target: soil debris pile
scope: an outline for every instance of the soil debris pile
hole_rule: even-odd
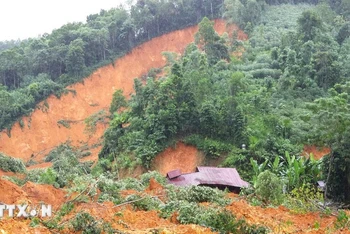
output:
[[[214,233],[208,228],[197,225],[190,224],[186,225],[179,224],[177,212],[167,219],[161,218],[158,210],[140,210],[134,207],[132,202],[120,205],[116,205],[111,202],[98,202],[94,199],[84,202],[75,201],[72,211],[63,216],[58,224],[70,224],[79,213],[87,213],[100,223],[109,223],[113,229],[128,233],[172,233]],[[317,212],[312,212],[304,214],[298,214],[294,213],[283,206],[263,208],[259,206],[253,206],[249,204],[241,197],[231,194],[227,195],[233,200],[225,208],[239,219],[244,219],[250,224],[265,226],[274,233],[325,233],[328,231],[331,233],[350,233],[347,231],[333,228],[337,218],[334,216],[321,214]],[[28,183],[22,187],[20,187],[6,180],[0,179],[0,201],[3,203],[18,203],[19,201],[30,202],[38,202],[51,203],[60,207],[55,210],[60,210],[65,203],[65,192],[47,185],[40,185],[32,183]],[[41,224],[31,228],[31,219],[19,218],[6,218],[0,219],[0,233],[51,233],[49,229]],[[132,195],[149,194],[152,196],[160,196],[158,194],[164,194],[161,196],[166,196],[166,189],[152,178],[149,185],[144,192],[140,192],[129,190],[124,193],[128,196]],[[71,225],[66,225],[62,231],[65,233],[78,233]],[[206,202],[203,206],[210,206],[210,202]]]
[[[0,202],[6,204],[15,204],[24,202],[25,203],[29,201],[29,197],[27,193],[26,192],[22,190],[22,188],[11,182],[0,178]]]
[[[326,233],[326,230],[330,231],[332,227],[333,228],[336,217],[323,215],[317,212],[312,212],[304,214],[298,214],[294,213],[286,208],[282,206],[275,208],[270,207],[266,208],[263,208],[259,206],[253,206],[247,203],[247,201],[242,199],[243,198],[236,197],[232,203],[229,206],[225,207],[239,218],[244,218],[247,222],[251,224],[262,225],[268,227],[272,230],[273,233]],[[332,233],[350,233],[342,230],[337,231],[332,229]]]
[[[168,172],[176,169],[180,169],[182,173],[188,173],[195,172],[197,165],[203,165],[205,158],[203,154],[197,148],[193,146],[187,145],[181,142],[177,142],[174,147],[169,147],[161,153],[157,155],[153,161],[152,166],[153,164],[153,169],[159,172],[165,176]]]

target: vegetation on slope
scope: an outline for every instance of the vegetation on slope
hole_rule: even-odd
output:
[[[118,90],[114,96],[110,111],[114,112],[109,128],[106,132],[104,144],[98,165],[91,171],[89,165],[81,165],[73,148],[65,147],[54,150],[47,160],[53,162],[53,168],[27,174],[25,179],[67,188],[73,193],[80,194],[72,200],[87,201],[96,195],[100,201],[111,201],[119,205],[123,202],[130,202],[138,209],[157,209],[164,218],[179,210],[177,220],[183,223],[193,223],[208,226],[216,231],[226,232],[244,230],[247,224],[236,221],[232,214],[216,206],[204,207],[198,204],[222,197],[217,191],[207,188],[167,189],[169,201],[133,195],[125,200],[120,195],[120,188],[140,191],[146,187],[144,183],[132,178],[122,181],[115,179],[117,171],[126,159],[149,168],[154,156],[177,139],[195,145],[213,159],[225,155],[224,166],[236,167],[244,179],[251,181],[253,186],[243,192],[254,205],[283,204],[300,212],[318,209],[323,197],[315,188],[315,182],[323,178],[327,183],[325,197],[348,202],[350,198],[350,173],[348,137],[350,132],[349,95],[349,59],[350,49],[349,14],[347,1],[333,1],[329,4],[323,2],[315,6],[307,5],[297,5],[269,6],[265,3],[279,5],[279,1],[251,1],[226,0],[225,17],[238,22],[250,33],[251,39],[246,43],[237,40],[233,31],[233,38],[217,36],[209,20],[205,18],[201,21],[195,44],[190,44],[180,59],[169,59],[169,73],[163,78],[149,77],[145,85],[139,80],[135,80],[135,93],[129,101],[125,100]],[[91,57],[75,56],[83,53],[83,39],[78,39],[68,42],[66,73],[77,77]],[[330,147],[330,154],[319,161],[299,157],[304,143]],[[77,232],[86,229],[85,223],[97,224],[90,214],[79,213],[70,224]],[[142,20],[145,25],[141,34],[143,39],[149,39],[160,27],[159,21],[151,22]],[[30,108],[20,88],[10,92],[3,88],[4,100],[21,100]],[[349,229],[349,218],[345,212],[339,212],[337,227]],[[58,229],[62,217],[58,214],[47,227]],[[239,60],[230,54],[241,46],[245,51]],[[98,47],[96,58],[104,58],[104,50]],[[57,83],[40,77],[47,81],[36,84],[52,86]],[[218,5],[205,9],[204,13],[213,13]],[[19,87],[16,75],[10,88]],[[204,16],[203,12],[195,12],[196,20]],[[32,83],[27,89],[35,91],[37,86]],[[62,72],[63,85],[69,80]],[[3,108],[16,108],[21,111],[17,104]],[[143,0],[135,6],[144,7]],[[12,97],[13,92],[23,99]],[[103,16],[109,13],[101,13],[96,19]],[[292,23],[279,25],[287,21]]]
[[[0,56],[0,103],[0,129],[8,128],[20,117],[31,112],[37,103],[52,94],[61,95],[65,86],[79,81],[98,67],[111,63],[118,57],[122,56],[141,43],[168,32],[196,24],[205,16],[212,18],[219,18],[222,0],[214,1],[150,1],[139,1],[128,10],[121,8],[115,8],[108,11],[103,10],[98,14],[88,15],[86,23],[69,23],[54,31],[39,38],[32,38],[24,41],[14,47],[11,42],[1,47]]]
[[[309,183],[313,184],[322,178],[328,182],[326,195],[338,200],[348,200],[349,185],[348,181],[349,169],[346,139],[349,129],[348,69],[349,35],[344,28],[348,23],[346,16],[339,15],[327,3],[321,3],[316,6],[307,5],[297,6],[292,5],[274,6],[269,7],[263,4],[264,10],[250,33],[251,38],[248,43],[216,36],[207,18],[202,21],[196,39],[196,44],[189,45],[180,60],[169,61],[170,71],[166,78],[158,80],[149,76],[146,86],[135,80],[135,94],[128,103],[128,108],[122,112],[115,112],[110,128],[106,131],[104,147],[99,157],[120,163],[129,157],[148,168],[154,156],[177,139],[199,146],[210,157],[216,157],[224,154],[229,155],[222,165],[236,167],[245,179],[253,181],[255,174],[249,169],[252,163],[265,164],[282,178],[286,184],[287,192]],[[321,164],[313,160],[306,161],[299,158],[304,144],[313,144],[332,148],[330,156],[324,158]],[[230,56],[229,52],[240,46],[244,46],[245,52],[240,60]],[[230,7],[224,16],[230,17]],[[246,145],[246,150],[240,150],[242,144]],[[292,22],[285,25],[279,22]],[[343,38],[340,44],[339,38]]]

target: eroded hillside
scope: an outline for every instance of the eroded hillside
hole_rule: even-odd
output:
[[[113,65],[106,66],[97,70],[82,82],[66,88],[73,91],[59,98],[51,96],[45,101],[41,102],[36,110],[32,113],[30,117],[23,117],[23,121],[21,125],[17,122],[13,127],[8,135],[4,130],[0,135],[0,151],[10,156],[23,159],[25,162],[31,159],[37,162],[41,162],[44,156],[52,149],[62,143],[69,141],[75,146],[84,146],[88,145],[92,154],[87,159],[96,159],[100,147],[98,146],[101,137],[108,124],[107,121],[98,121],[94,132],[87,132],[85,121],[88,117],[100,115],[101,118],[108,113],[109,106],[111,102],[114,91],[118,89],[122,89],[125,96],[129,96],[133,91],[133,79],[147,73],[152,68],[157,68],[162,67],[166,64],[166,60],[162,55],[162,51],[170,51],[178,53],[182,53],[186,46],[194,40],[194,36],[198,29],[198,25],[181,30],[175,31],[154,39],[135,48],[127,55],[115,61]],[[226,24],[223,20],[215,20],[215,29],[220,35],[227,31]],[[244,40],[248,37],[241,31],[239,31],[238,38]],[[234,29],[238,30],[235,26],[230,26],[231,33]],[[98,147],[90,147],[94,145]]]

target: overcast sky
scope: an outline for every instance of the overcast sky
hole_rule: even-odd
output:
[[[114,7],[118,7],[122,3],[128,2],[126,0],[2,0],[0,8],[0,41],[15,39],[23,39],[49,33],[54,29],[59,28],[66,23],[80,21],[85,22],[86,18],[89,14],[99,13],[101,8],[107,10]]]

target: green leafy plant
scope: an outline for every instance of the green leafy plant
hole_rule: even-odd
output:
[[[346,229],[350,230],[350,219],[346,212],[343,210],[341,210],[338,212],[337,219],[334,225],[336,229]]]
[[[102,232],[102,227],[101,229],[99,221],[95,220],[95,218],[88,213],[84,212],[79,212],[81,213],[76,214],[74,219],[71,222],[72,225],[75,231],[82,231],[83,234],[98,234]]]
[[[25,166],[22,160],[6,156],[0,153],[0,169],[6,172],[24,173],[26,170]]]
[[[263,202],[268,203],[276,204],[277,205],[281,203],[283,194],[282,188],[283,184],[281,180],[273,173],[268,170],[263,171],[265,172],[260,173],[257,179],[255,190],[256,195],[260,197],[261,198]]]
[[[323,196],[323,192],[321,191],[315,186],[311,184],[304,184],[298,188],[293,189],[285,198],[283,204],[287,207],[293,211],[297,213],[306,213],[312,211],[319,211],[320,209],[320,205],[318,204],[322,204],[324,200]]]
[[[184,141],[187,144],[198,146],[196,147],[201,150],[205,153],[205,155],[209,157],[216,158],[220,156],[222,154],[230,151],[233,147],[233,145],[225,143],[221,141],[208,138],[198,135],[194,134],[185,138]]]
[[[85,122],[86,126],[84,132],[90,135],[94,134],[96,131],[96,125],[99,123],[106,123],[107,114],[106,114],[105,110],[101,110],[96,113],[93,114],[87,118],[86,118],[84,122]]]

